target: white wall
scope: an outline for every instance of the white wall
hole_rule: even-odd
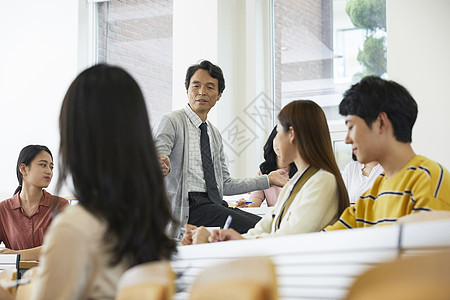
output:
[[[446,0],[387,0],[388,68],[389,78],[400,83],[406,87],[417,101],[419,111],[417,121],[413,129],[413,147],[417,154],[421,154],[439,162],[450,170],[450,115],[450,1]]]
[[[189,66],[205,59],[217,64],[217,0],[173,0],[173,101],[172,106],[173,110],[183,108],[188,102],[184,84],[186,71]],[[214,109],[208,117],[211,120],[215,111]]]
[[[29,144],[42,144],[48,146],[53,153],[55,164],[57,168],[57,161],[59,141],[58,117],[63,97],[70,83],[77,73],[78,1],[69,0],[13,1],[0,0],[0,142],[2,165],[0,169],[0,201],[10,197],[17,186],[15,168],[20,149]],[[47,191],[53,192],[56,183],[57,171],[53,180]]]

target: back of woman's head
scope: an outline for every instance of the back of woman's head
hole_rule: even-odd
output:
[[[61,110],[60,121],[60,133],[61,137],[60,152],[61,158],[59,188],[70,173],[73,181],[74,192],[80,204],[93,214],[106,221],[107,227],[105,241],[110,242],[114,264],[125,258],[132,265],[154,260],[170,258],[175,248],[175,244],[165,233],[166,226],[172,221],[162,173],[151,133],[147,111],[142,93],[136,81],[125,71],[118,67],[101,64],[92,67],[81,73],[73,82],[66,93]]]
[[[18,158],[16,168],[16,173],[19,185],[16,190],[15,189],[14,195],[21,191],[22,189],[23,181],[23,177],[21,172],[20,171],[20,167],[23,163],[25,166],[29,166],[30,164],[39,153],[43,151],[47,152],[51,156],[52,160],[53,158],[51,151],[45,146],[41,145],[29,145],[25,147],[21,150],[21,151]]]
[[[314,102],[309,100],[298,100],[290,103],[281,110],[278,116],[279,121],[282,126],[284,131],[288,131],[291,126],[294,130],[296,138],[299,153],[303,160],[310,165],[328,171],[334,175],[337,182],[339,194],[339,201],[338,210],[340,215],[349,204],[348,195],[339,169],[336,162],[331,142],[330,134],[325,115],[321,107]]]

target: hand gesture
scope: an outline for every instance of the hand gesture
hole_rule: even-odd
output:
[[[166,155],[162,155],[160,156],[159,156],[161,167],[164,176],[166,176],[170,171],[170,160],[168,156]]]
[[[285,170],[280,170],[278,171],[273,171],[268,174],[269,181],[270,185],[275,185],[281,187],[283,187],[289,180],[290,179],[283,176],[284,175],[287,173]]]

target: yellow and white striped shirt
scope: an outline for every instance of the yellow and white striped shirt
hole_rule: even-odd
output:
[[[450,174],[443,166],[423,156],[415,155],[402,170],[389,179],[386,179],[383,172],[378,177],[371,188],[360,196],[355,205],[347,208],[342,214],[339,219],[335,224],[327,226],[324,231],[375,226],[392,224],[400,217],[417,212],[423,211],[442,210],[450,210]]]

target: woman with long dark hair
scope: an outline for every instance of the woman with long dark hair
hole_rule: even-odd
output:
[[[45,190],[49,185],[53,176],[53,157],[51,152],[46,146],[38,145],[28,145],[22,149],[17,160],[16,173],[19,184],[12,197],[4,201],[0,202],[0,242],[5,243],[5,249],[0,250],[0,254],[20,254],[22,260],[38,260],[45,233],[47,229],[50,225],[56,212],[61,210],[69,204],[66,199],[52,195]]]
[[[165,234],[166,227],[172,219],[159,161],[156,154],[143,95],[136,81],[125,71],[118,67],[101,64],[85,70],[73,81],[65,96],[60,113],[60,175],[58,187],[70,177],[78,204],[67,208],[55,220],[47,235],[42,251],[42,262],[38,269],[32,299],[114,299],[118,280],[124,271],[133,266],[152,261],[170,259],[176,248],[176,243]]]
[[[263,152],[264,161],[260,165],[257,175],[260,176],[264,174],[268,174],[273,171],[284,171],[285,177],[292,178],[297,171],[297,169],[294,163],[284,162],[279,155],[279,150],[276,144],[274,144],[274,140],[277,133],[275,126],[269,136],[263,148],[264,154]],[[283,187],[273,185],[269,188],[264,190],[255,191],[251,193],[248,200],[244,199],[240,199],[236,206],[237,207],[260,207],[263,201],[266,200],[268,207],[274,206]]]
[[[245,234],[241,235],[232,229],[222,230],[215,230],[211,236],[203,226],[193,233],[192,240],[198,243],[210,241],[261,238],[320,231],[328,225],[334,223],[349,204],[348,195],[334,156],[328,127],[325,115],[320,106],[309,100],[298,100],[290,103],[283,108],[278,116],[277,134],[275,138],[280,157],[285,161],[294,162],[298,170],[297,172],[284,187],[275,206],[256,224],[255,228],[251,229]]]

